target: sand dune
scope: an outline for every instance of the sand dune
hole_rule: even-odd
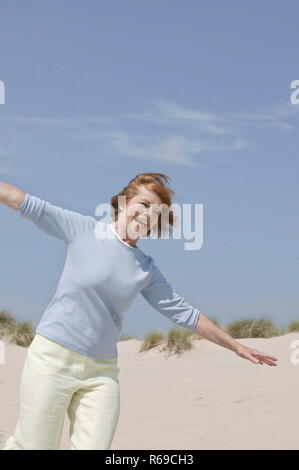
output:
[[[121,412],[112,450],[125,449],[292,449],[299,450],[298,426],[299,420],[299,365],[293,365],[290,359],[292,341],[299,339],[299,333],[293,333],[284,336],[267,339],[243,339],[238,341],[246,345],[274,355],[279,359],[277,368],[264,365],[256,365],[235,355],[230,351],[205,340],[195,341],[193,350],[185,353],[180,357],[174,356],[168,357],[156,349],[143,353],[138,353],[141,341],[134,339],[118,343],[120,375],[121,401]],[[6,363],[0,366],[0,449],[6,439],[13,431],[18,415],[20,377],[27,349],[6,343]],[[66,415],[60,449],[69,449],[68,427],[69,423]]]

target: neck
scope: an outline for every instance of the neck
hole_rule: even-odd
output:
[[[132,240],[126,237],[126,235],[124,236],[123,232],[127,233],[126,232],[125,228],[121,227],[119,227],[117,221],[115,222],[113,222],[112,225],[115,230],[123,241],[131,246],[136,248],[138,239],[134,240]]]

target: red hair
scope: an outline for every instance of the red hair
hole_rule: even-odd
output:
[[[158,238],[161,238],[161,235],[176,224],[176,217],[172,209],[169,208],[172,206],[172,200],[175,196],[174,191],[169,186],[168,181],[172,178],[162,173],[156,173],[150,172],[148,173],[139,173],[134,178],[129,181],[128,185],[123,188],[118,194],[113,196],[110,201],[112,208],[112,217],[115,222],[118,218],[119,211],[118,202],[118,197],[125,196],[127,203],[138,194],[140,186],[145,186],[147,190],[154,192],[162,201],[162,210],[158,217],[157,228]],[[166,212],[164,211],[167,210],[167,217],[163,218],[163,223],[161,215]],[[167,226],[165,226],[164,220],[167,220]],[[150,228],[147,233],[148,237],[150,233]]]

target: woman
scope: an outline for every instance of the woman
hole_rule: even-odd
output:
[[[0,183],[0,202],[19,212],[22,217],[31,221],[43,231],[64,241],[67,249],[66,262],[56,291],[45,311],[36,329],[34,338],[28,349],[21,378],[19,418],[13,435],[8,438],[2,450],[33,449],[55,450],[59,448],[64,419],[67,412],[70,422],[71,450],[109,449],[115,433],[120,410],[117,343],[123,323],[125,313],[139,292],[156,309],[178,325],[196,332],[203,337],[233,351],[239,356],[258,364],[276,365],[276,358],[240,344],[213,323],[201,312],[173,290],[151,257],[137,247],[138,239],[155,231],[160,239],[163,229],[165,207],[168,212],[168,229],[174,225],[174,215],[171,209],[173,191],[167,186],[169,177],[161,173],[140,173],[117,195],[111,198],[112,223],[97,221],[95,217],[83,215],[57,206],[5,183]]]

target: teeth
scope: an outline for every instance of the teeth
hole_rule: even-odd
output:
[[[146,226],[146,223],[143,221],[137,218],[134,219],[139,223],[140,223],[144,226]]]

